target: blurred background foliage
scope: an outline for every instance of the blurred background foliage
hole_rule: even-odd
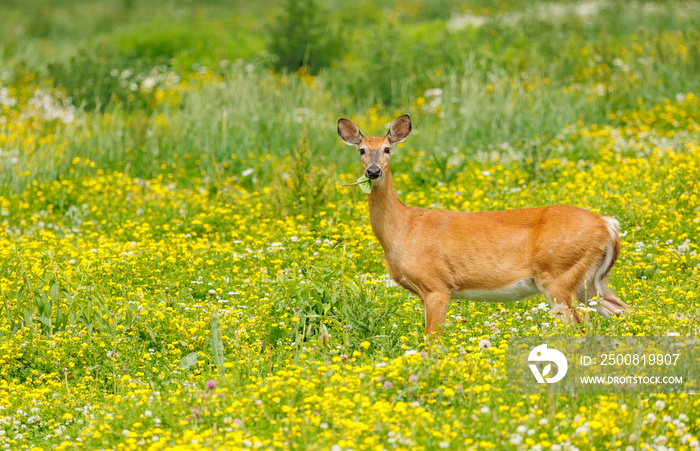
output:
[[[444,164],[454,155],[499,154],[535,161],[531,149],[546,153],[547,145],[568,123],[613,123],[626,111],[700,89],[700,8],[697,2],[676,1],[624,2],[607,1],[567,2],[420,0],[399,1],[243,0],[93,1],[7,0],[0,4],[0,84],[31,92],[38,87],[57,91],[82,113],[78,129],[67,137],[61,157],[28,156],[19,175],[5,173],[4,185],[19,186],[34,177],[56,178],[67,172],[74,157],[89,158],[102,168],[129,168],[145,178],[172,169],[173,164],[195,174],[212,177],[226,176],[240,169],[230,157],[254,154],[292,155],[304,129],[308,132],[308,145],[321,164],[332,159],[344,170],[355,155],[338,145],[334,123],[339,115],[358,118],[364,133],[382,133],[393,116],[404,111],[413,114],[416,132],[410,143]],[[571,146],[564,157],[590,157],[590,150]],[[260,167],[255,180],[269,183],[273,171]],[[194,153],[205,156],[207,165],[198,158],[182,157]]]

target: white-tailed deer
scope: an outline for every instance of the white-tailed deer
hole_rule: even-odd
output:
[[[603,316],[632,309],[615,295],[606,285],[606,277],[616,260],[620,249],[619,224],[615,219],[599,215],[577,207],[561,205],[524,209],[470,213],[417,208],[404,205],[396,195],[390,171],[390,159],[394,146],[407,138],[412,128],[409,114],[404,114],[392,122],[386,135],[382,137],[364,137],[356,124],[345,118],[338,119],[338,134],[346,144],[356,146],[359,151],[365,175],[371,180],[372,188],[368,196],[371,227],[384,251],[384,258],[390,275],[398,284],[419,296],[424,306],[426,333],[430,334],[445,321],[449,300],[457,298],[501,302],[521,300],[540,293],[544,294],[551,306],[553,315],[566,323],[581,323],[581,317],[571,302],[575,299],[581,302],[598,295],[597,311]]]

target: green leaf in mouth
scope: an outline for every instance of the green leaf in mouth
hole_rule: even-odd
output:
[[[341,187],[357,185],[359,185],[359,186],[363,193],[367,194],[371,192],[372,186],[371,180],[365,176],[364,175],[359,178],[353,183],[341,185]]]

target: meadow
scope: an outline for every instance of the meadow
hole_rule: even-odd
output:
[[[327,449],[700,450],[700,399],[697,394],[515,394],[508,392],[505,357],[510,337],[599,335],[700,336],[700,22],[700,2],[473,2],[412,0],[371,2],[109,1],[8,1],[0,5],[0,445],[4,449]],[[363,174],[356,151],[342,144],[335,131],[338,116],[349,117],[367,134],[385,134],[388,123],[400,113],[411,113],[414,133],[395,150],[392,173],[400,197],[407,205],[472,212],[570,203],[620,220],[623,250],[609,280],[620,298],[635,309],[628,316],[596,316],[593,305],[580,305],[584,328],[561,325],[550,316],[543,296],[511,304],[452,301],[443,335],[426,342],[421,301],[390,281],[369,222],[366,196],[355,187],[340,187]]]

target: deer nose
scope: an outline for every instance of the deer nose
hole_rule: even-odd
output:
[[[376,165],[371,165],[366,171],[366,176],[370,179],[374,180],[379,178],[382,174],[382,172],[380,168]]]

